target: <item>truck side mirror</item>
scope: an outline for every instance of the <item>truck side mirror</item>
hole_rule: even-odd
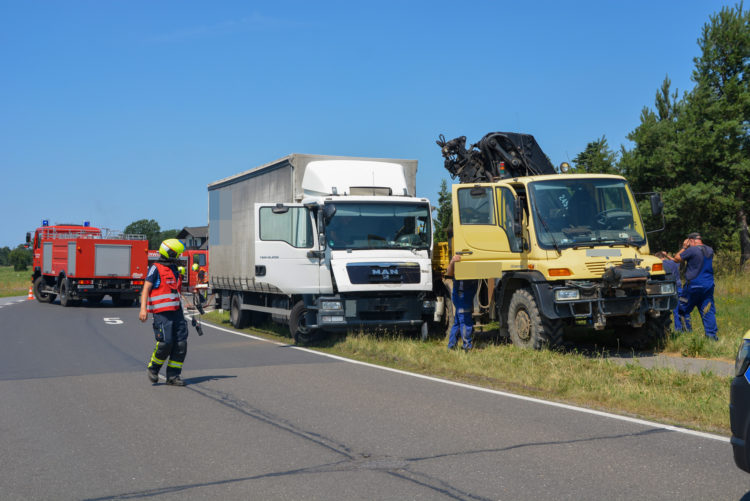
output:
[[[26,235],[26,243],[30,243],[31,241],[31,236],[30,232],[27,232]]]
[[[650,199],[651,211],[653,215],[660,215],[662,212],[664,204],[659,193],[655,193],[650,195]]]
[[[325,224],[327,225],[335,214],[336,212],[336,208],[334,204],[325,204],[324,208],[323,209],[323,216]]]

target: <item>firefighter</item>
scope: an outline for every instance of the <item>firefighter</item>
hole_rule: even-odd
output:
[[[161,243],[159,250],[160,258],[152,264],[148,271],[141,297],[141,306],[139,316],[140,321],[145,322],[150,311],[153,315],[153,328],[156,342],[156,346],[147,369],[148,378],[153,383],[157,383],[160,369],[168,358],[166,373],[166,385],[185,386],[184,382],[180,377],[187,350],[188,327],[184,316],[180,299],[180,290],[182,283],[182,276],[178,269],[178,258],[185,249],[184,243],[176,239],[167,239]]]
[[[705,334],[709,339],[718,341],[718,328],[715,315],[714,290],[714,273],[712,264],[714,253],[712,248],[703,243],[700,233],[690,233],[685,240],[680,251],[676,253],[673,259],[677,263],[685,261],[687,265],[685,290],[680,298],[679,309],[680,315],[688,316],[693,308],[697,307],[703,323]]]
[[[193,271],[197,272],[197,285],[203,285],[207,284],[206,270],[195,261],[192,266]],[[199,293],[196,288],[197,295],[201,303],[204,303],[207,299],[207,291],[204,287]]]

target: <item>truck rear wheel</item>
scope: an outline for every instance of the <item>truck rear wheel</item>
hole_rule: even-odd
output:
[[[308,327],[306,317],[307,309],[305,306],[303,301],[298,301],[291,310],[289,321],[289,327],[290,333],[296,344],[304,345],[309,343],[315,338],[315,330]]]
[[[247,326],[250,316],[250,312],[246,310],[241,310],[242,302],[242,297],[238,294],[233,294],[231,299],[230,308],[230,322],[234,328],[241,329]]]
[[[45,292],[41,291],[46,284],[43,277],[39,276],[34,280],[33,285],[33,291],[36,298],[40,303],[51,303],[56,298],[55,294]]]
[[[514,292],[509,305],[507,318],[509,335],[514,345],[525,348],[541,349],[545,347],[553,347],[562,344],[564,324],[558,319],[547,319],[542,316],[532,293],[526,289],[519,289]]]
[[[621,326],[615,328],[615,333],[620,341],[621,345],[629,349],[640,350],[645,350],[653,348],[667,337],[671,318],[671,314],[662,312],[662,314],[658,317],[647,316],[646,321],[641,327]]]
[[[70,296],[70,281],[66,278],[61,281],[60,286],[60,304],[64,307],[74,306],[74,300]]]

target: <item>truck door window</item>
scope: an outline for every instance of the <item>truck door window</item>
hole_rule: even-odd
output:
[[[267,241],[283,241],[297,248],[311,248],[313,245],[313,231],[308,209],[304,207],[290,207],[289,210],[283,213],[272,213],[272,207],[260,207],[259,229],[260,239]]]
[[[458,189],[457,195],[459,207],[459,219],[461,224],[495,225],[495,208],[491,187],[476,187],[472,188],[462,188]]]
[[[206,257],[205,254],[195,254],[193,257],[193,263],[197,263],[200,266],[205,266]]]
[[[516,236],[514,231],[515,217],[515,202],[513,193],[508,188],[502,187],[498,187],[497,192],[498,205],[500,216],[499,221],[507,236],[511,252],[521,252],[522,248],[522,244],[521,239]]]

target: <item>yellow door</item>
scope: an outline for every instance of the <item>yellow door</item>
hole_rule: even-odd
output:
[[[510,187],[486,184],[470,186],[453,185],[453,205],[454,251],[461,256],[461,261],[455,265],[455,274],[457,279],[495,278],[501,276],[502,270],[507,268],[511,262],[518,265],[521,251],[521,239],[514,234],[516,193]]]

